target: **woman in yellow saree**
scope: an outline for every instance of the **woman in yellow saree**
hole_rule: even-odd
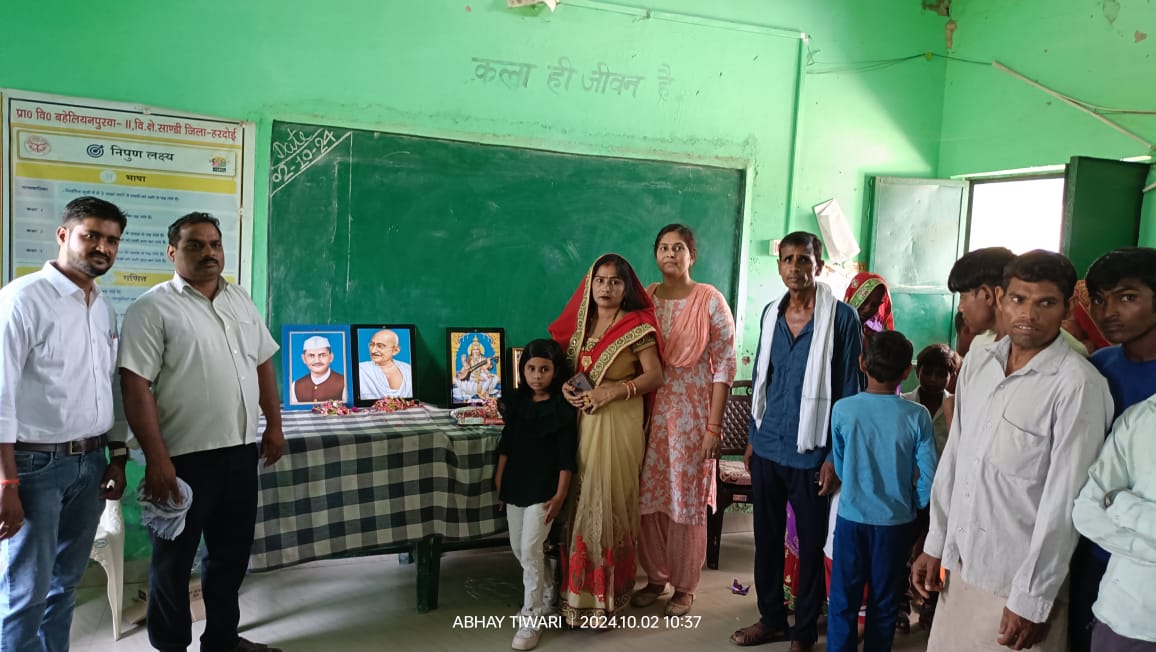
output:
[[[652,302],[628,262],[617,254],[605,254],[595,262],[557,320],[550,327],[551,336],[562,346],[575,369],[588,378],[590,389],[569,382],[563,391],[569,401],[580,409],[578,469],[566,542],[562,557],[561,612],[571,626],[601,628],[614,626],[613,614],[629,602],[636,574],[636,547],[640,526],[638,503],[639,474],[645,451],[645,422],[649,397],[663,382],[659,335]]]

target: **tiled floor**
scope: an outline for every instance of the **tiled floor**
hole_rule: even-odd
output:
[[[521,598],[520,568],[509,550],[495,549],[453,553],[443,556],[439,609],[419,616],[414,609],[416,569],[413,565],[399,565],[396,555],[314,563],[248,577],[242,590],[242,637],[277,645],[294,652],[420,651],[510,650],[513,632],[507,623],[500,629],[455,628],[455,619],[467,616],[508,616],[519,609]],[[743,597],[730,593],[731,581],[751,582],[754,537],[748,532],[725,534],[719,571],[705,570],[692,614],[702,618],[692,629],[631,629],[600,633],[577,631],[545,631],[538,650],[564,652],[590,649],[612,651],[660,650],[667,652],[736,649],[727,641],[731,632],[758,619],[754,591]],[[129,626],[119,642],[113,643],[109,607],[104,595],[103,575],[97,566],[80,592],[73,628],[72,649],[77,652],[142,651],[150,649],[144,629]],[[925,650],[927,635],[916,628],[914,634],[897,636],[895,650]],[[645,609],[627,609],[624,614],[662,617],[663,601]],[[764,652],[786,652],[787,643],[758,647]],[[125,595],[134,596],[139,585],[128,585]],[[194,639],[202,632],[203,622],[194,624]]]

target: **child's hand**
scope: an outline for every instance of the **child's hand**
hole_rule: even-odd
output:
[[[565,499],[565,495],[559,495],[557,494],[545,503],[546,514],[544,523],[548,524],[559,514]]]
[[[923,599],[929,598],[931,593],[940,591],[943,587],[940,578],[940,560],[926,553],[922,553],[916,560],[912,566],[911,577],[911,585]]]

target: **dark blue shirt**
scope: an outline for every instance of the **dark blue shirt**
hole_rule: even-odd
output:
[[[759,373],[767,373],[766,404],[761,429],[751,418],[748,438],[756,455],[789,468],[815,469],[828,459],[831,447],[829,431],[826,446],[801,453],[797,451],[799,414],[805,372],[811,344],[814,322],[813,318],[796,337],[792,336],[784,314],[787,304],[785,299],[780,305],[773,332],[760,334],[759,351],[765,337],[773,337],[770,365],[767,370],[755,369],[752,386],[757,386]],[[862,344],[862,332],[857,310],[842,302],[837,302],[833,323],[834,333],[832,364],[830,372],[832,405],[841,398],[857,394],[862,386],[859,360]],[[770,306],[763,311],[763,321]]]
[[[1156,361],[1136,362],[1128,360],[1120,345],[1097,350],[1090,358],[1090,362],[1106,377],[1115,407],[1114,418],[1119,417],[1127,408],[1156,394]]]

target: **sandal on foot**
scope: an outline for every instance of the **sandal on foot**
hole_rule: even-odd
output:
[[[666,616],[677,617],[686,615],[690,610],[694,602],[694,598],[693,594],[676,592],[667,603],[664,612]],[[680,599],[689,600],[681,603]]]
[[[788,640],[788,632],[785,630],[774,630],[766,626],[760,621],[752,625],[734,632],[730,638],[731,643],[740,646],[752,646],[761,645],[774,642],[779,642]]]
[[[648,584],[646,587],[634,593],[631,599],[631,605],[637,608],[643,608],[648,607],[656,602],[661,595],[665,593],[666,587],[665,585]]]

